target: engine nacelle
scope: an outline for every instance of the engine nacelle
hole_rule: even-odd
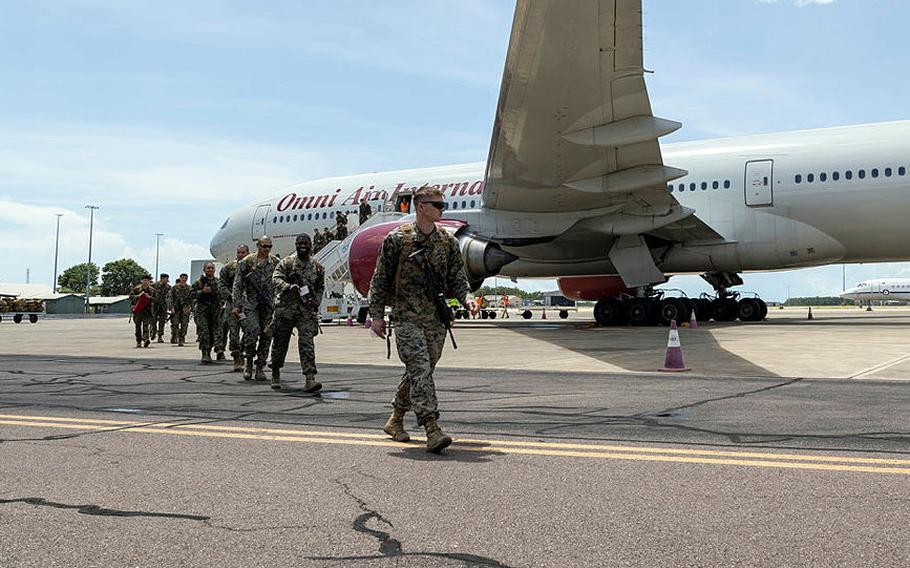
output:
[[[604,297],[618,297],[623,293],[630,294],[634,291],[626,286],[619,275],[611,276],[584,276],[562,277],[557,279],[558,286],[563,295],[570,299],[578,301],[597,301]]]
[[[442,220],[436,224],[456,236],[461,249],[469,282],[473,285],[487,277],[495,276],[502,267],[519,258],[502,250],[496,244],[480,239],[466,231],[467,226],[464,222],[452,220]],[[361,295],[367,296],[370,284],[383,241],[388,234],[403,224],[414,221],[396,220],[367,227],[357,234],[351,242],[348,260],[349,270],[354,286]]]

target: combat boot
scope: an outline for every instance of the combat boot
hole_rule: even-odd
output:
[[[173,335],[170,339],[170,343],[173,344],[177,345],[177,338],[174,336]]]
[[[143,343],[143,347],[148,348],[150,344],[150,340],[146,339]]]
[[[202,364],[210,364],[213,362],[211,356],[211,350],[209,349],[206,349],[202,350],[202,358],[201,360]]]
[[[136,344],[136,348],[140,348],[142,347],[142,343],[141,340],[137,340]]]
[[[430,419],[425,423],[426,435],[427,435],[426,450],[433,453],[439,453],[452,443],[452,438],[444,434],[439,427],[435,419]]]
[[[162,335],[159,334],[157,338],[157,343],[164,343]]]
[[[264,367],[259,365],[258,364],[255,368],[255,380],[258,381],[262,381],[262,382],[266,381],[266,376],[264,372]]]
[[[233,367],[232,372],[238,372],[243,370],[243,361],[242,357],[238,354],[233,354]]]
[[[408,442],[410,438],[409,434],[405,431],[403,422],[405,414],[405,411],[398,408],[394,407],[392,412],[388,420],[383,429],[383,431],[391,437],[395,442]]]
[[[179,338],[177,343],[178,347],[180,347],[184,346],[184,340],[183,338]]]
[[[244,380],[252,380],[253,372],[253,360],[250,358],[245,359],[243,370],[243,376]]]
[[[225,360],[226,357],[225,356],[224,351],[217,351],[216,354],[216,360],[221,361]]]
[[[271,377],[271,388],[277,390],[281,390],[280,375],[280,369],[273,367]]]
[[[306,380],[304,388],[304,392],[310,393],[319,391],[322,387],[321,383],[315,381],[315,375],[309,374],[306,376]]]

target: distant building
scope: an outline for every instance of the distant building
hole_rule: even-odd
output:
[[[81,314],[85,313],[85,299],[83,295],[68,293],[57,293],[37,298],[44,300],[45,310],[47,314]]]
[[[0,284],[0,295],[5,296],[11,296],[24,299],[39,298],[52,295],[54,294],[53,288],[49,286],[40,284],[1,283]]]
[[[129,314],[131,310],[131,305],[128,295],[104,297],[89,297],[89,306],[91,313],[98,314],[104,314],[108,313],[117,314]]]
[[[544,301],[543,299],[543,305],[550,307],[572,307],[576,305],[576,302],[567,298],[559,291],[543,292]]]

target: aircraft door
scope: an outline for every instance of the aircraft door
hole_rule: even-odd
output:
[[[267,220],[270,210],[270,204],[260,205],[256,210],[253,217],[251,232],[251,238],[254,242],[261,236],[267,233],[266,229],[267,225]]]
[[[746,161],[745,168],[745,178],[744,182],[745,202],[747,206],[754,207],[764,207],[773,206],[773,160]]]

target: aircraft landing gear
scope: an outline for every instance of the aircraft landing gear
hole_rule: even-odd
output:
[[[763,321],[767,316],[768,312],[767,304],[759,298],[741,298],[739,292],[730,292],[727,288],[744,284],[741,278],[737,273],[721,272],[714,272],[701,275],[703,279],[715,289],[717,296],[712,302],[712,310],[715,321],[725,322],[739,320],[745,322]]]

